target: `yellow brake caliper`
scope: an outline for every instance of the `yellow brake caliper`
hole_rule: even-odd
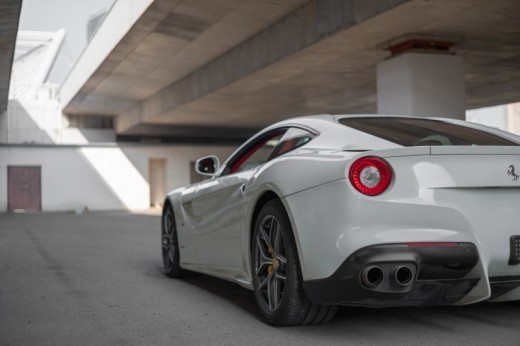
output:
[[[267,267],[267,271],[268,275],[274,270],[275,266],[276,262],[275,264],[276,259],[272,255],[273,251],[272,248],[269,247],[267,251],[272,257],[272,264]]]

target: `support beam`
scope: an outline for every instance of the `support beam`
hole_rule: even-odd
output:
[[[114,4],[104,21],[113,24],[109,26],[101,25],[96,34],[78,60],[61,87],[61,98],[62,104],[73,108],[75,104],[79,104],[88,97],[103,80],[110,75],[114,67],[121,63],[149,33],[145,24],[150,20],[157,21],[167,15],[169,8],[159,8],[147,15],[153,19],[145,18],[139,22],[139,19],[154,0],[144,0],[140,1],[128,0],[118,0]],[[124,38],[132,27],[136,33],[131,39]],[[115,47],[117,51],[117,55],[112,53]],[[172,0],[172,4],[178,2]]]
[[[0,113],[7,109],[7,104],[10,81],[12,65],[14,56],[16,38],[21,10],[22,0],[2,0],[0,3]]]
[[[408,0],[376,1],[334,0],[313,0],[271,26],[264,30],[182,79],[172,84],[158,93],[134,106],[118,117],[117,126],[117,132],[123,132],[140,123],[154,122],[154,118],[159,116],[163,117],[187,104],[224,88],[240,80],[302,51],[307,47],[311,46],[368,19],[403,3]],[[281,79],[299,73],[298,68],[284,70],[283,75],[277,76]],[[334,50],[329,52],[322,52],[324,61],[329,56],[334,56],[338,52]],[[316,64],[316,62],[308,59],[303,64]],[[185,117],[190,117],[190,113],[186,111]],[[201,118],[196,121],[207,121]],[[183,123],[184,119],[180,119],[179,123]],[[272,80],[263,82],[269,84]]]
[[[520,47],[517,32],[520,1],[498,0],[484,3],[472,0],[435,1],[413,0],[176,0],[145,0],[151,3],[86,82],[73,94],[65,90],[74,83],[66,83],[62,92],[66,113],[89,115],[110,115],[115,117],[119,134],[136,131],[148,125],[260,128],[270,123],[295,115],[322,113],[377,113],[377,66],[391,54],[386,43],[409,37],[419,39],[414,44],[393,49],[394,55],[403,53],[402,49],[431,50],[430,41],[421,41],[420,36],[438,40],[436,51],[450,50],[465,61],[466,104],[468,108],[518,101],[520,73],[518,54]],[[83,57],[101,53],[91,41]],[[118,21],[106,20],[103,25],[109,27]],[[99,40],[106,43],[109,38],[103,35]],[[76,69],[83,71],[83,64],[77,63]],[[97,35],[106,34],[101,28]],[[114,11],[112,18],[119,19]]]
[[[139,125],[117,136],[118,141],[158,143],[187,143],[196,144],[237,145],[241,144],[251,137],[261,129],[254,128],[218,127],[190,126],[154,125]]]

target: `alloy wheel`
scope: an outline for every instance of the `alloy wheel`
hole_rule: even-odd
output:
[[[170,272],[174,265],[176,250],[177,249],[176,234],[175,224],[172,210],[168,209],[164,215],[163,220],[162,245],[163,262],[166,272]]]
[[[254,261],[255,265],[254,272],[256,283],[258,298],[264,309],[270,312],[275,312],[279,307],[284,297],[286,285],[287,271],[287,262],[284,236],[281,227],[280,223],[276,217],[272,215],[266,215],[259,225],[259,229],[256,235],[254,250]]]

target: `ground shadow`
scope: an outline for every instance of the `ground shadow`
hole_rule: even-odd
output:
[[[516,302],[504,303],[491,303],[485,302],[463,306],[408,307],[385,308],[379,309],[349,306],[340,306],[336,317],[329,323],[325,325],[310,327],[306,333],[313,334],[313,329],[320,334],[327,331],[331,333],[340,335],[347,333],[366,337],[373,336],[378,339],[377,335],[398,329],[403,337],[411,337],[417,334],[416,328],[433,333],[441,331],[445,334],[459,335],[462,331],[460,323],[466,327],[465,333],[480,329],[485,325],[511,331],[517,329],[516,325],[520,318],[520,303]],[[195,274],[190,277],[182,279],[182,282],[198,288],[227,301],[258,318],[258,311],[253,292],[231,282],[201,274]],[[156,263],[156,274],[165,277],[161,264]],[[378,326],[378,331],[374,333],[373,326]]]
[[[181,279],[182,283],[189,285],[225,300],[240,308],[251,315],[258,316],[257,309],[253,292],[247,289],[242,287],[235,283],[225,280],[198,273],[190,273],[189,276]],[[167,278],[161,263],[155,263],[155,270],[153,275],[156,279],[159,275],[162,278]]]

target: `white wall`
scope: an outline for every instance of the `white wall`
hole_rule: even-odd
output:
[[[48,100],[9,100],[7,112],[8,120],[9,125],[7,129],[8,133],[8,143],[29,143],[48,144],[59,143],[61,138],[62,116],[58,100],[46,99]]]
[[[37,98],[29,98],[18,100],[8,100],[8,106],[6,111],[0,114],[0,143],[15,144],[74,144],[79,145],[93,143],[114,143],[116,140],[116,135],[114,129],[103,129],[75,128],[69,127],[69,122],[62,113],[59,101],[55,98],[51,98],[44,96]]]
[[[508,109],[508,131],[509,131],[518,135],[520,135],[520,102],[516,103],[507,105]]]
[[[493,127],[519,135],[520,135],[520,102],[509,104],[483,108],[468,110],[466,113],[466,121],[472,122],[488,126]]]
[[[508,132],[508,109],[507,105],[499,105],[501,106],[487,107],[478,109],[468,110],[466,113],[466,119],[467,121],[485,125],[487,126],[494,127]]]
[[[87,208],[91,210],[136,210],[149,208],[150,198],[148,179],[149,170],[148,166],[150,158],[166,158],[166,186],[168,191],[189,184],[190,174],[190,162],[202,156],[215,154],[223,160],[236,148],[232,147],[186,146],[146,146],[140,145],[96,146],[0,146],[0,212],[7,211],[7,165],[40,165],[42,174],[42,211],[67,211]]]

